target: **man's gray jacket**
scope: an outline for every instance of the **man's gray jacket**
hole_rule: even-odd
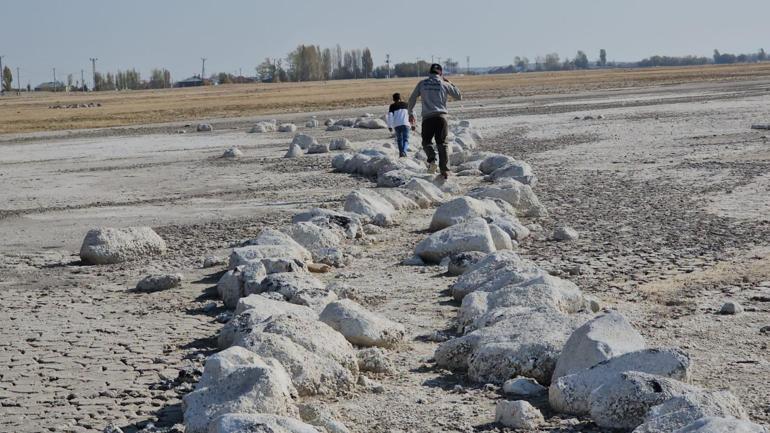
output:
[[[419,96],[422,102],[422,117],[423,119],[447,115],[447,101],[449,96],[456,100],[461,100],[462,97],[459,89],[453,84],[447,81],[443,80],[441,76],[437,74],[431,74],[428,78],[419,82],[412,93],[409,99],[408,110],[410,115],[414,115],[414,108]]]

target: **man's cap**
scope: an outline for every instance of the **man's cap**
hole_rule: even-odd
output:
[[[430,66],[430,73],[434,74],[437,73],[443,72],[443,69],[441,65],[436,63],[435,63]]]

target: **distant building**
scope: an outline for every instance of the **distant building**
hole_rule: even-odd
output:
[[[57,81],[58,82],[48,82],[42,83],[34,88],[35,91],[65,91],[65,84]]]
[[[173,85],[178,88],[185,87],[194,87],[208,85],[210,84],[210,80],[204,80],[197,76],[194,76],[177,82]]]

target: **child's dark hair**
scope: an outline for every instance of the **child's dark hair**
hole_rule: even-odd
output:
[[[392,96],[394,102],[397,102],[401,100],[401,96],[400,93],[394,93]]]

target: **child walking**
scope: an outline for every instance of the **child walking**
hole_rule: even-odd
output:
[[[405,102],[401,101],[401,96],[399,92],[392,95],[393,100],[393,104],[390,105],[387,117],[387,122],[388,128],[392,133],[395,128],[395,135],[400,157],[407,157],[408,143],[411,125],[410,124],[408,112],[408,106]]]

